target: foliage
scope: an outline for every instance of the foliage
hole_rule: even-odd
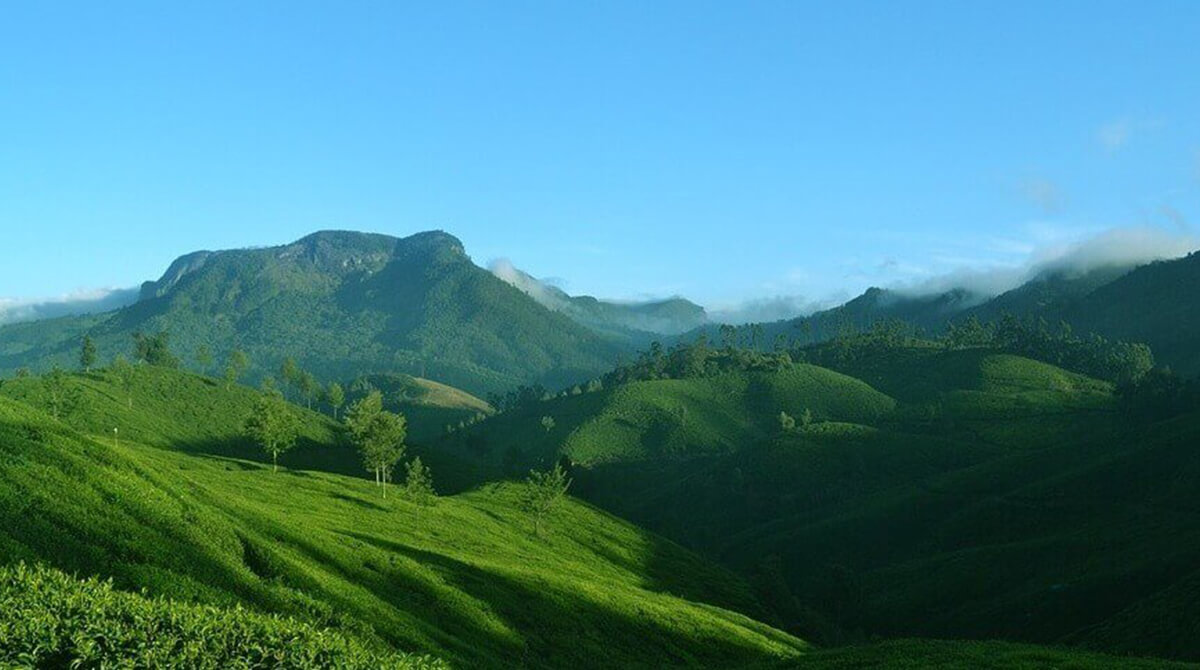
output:
[[[243,427],[245,434],[262,448],[264,452],[271,455],[273,470],[278,471],[278,456],[294,447],[298,436],[299,428],[298,421],[281,397],[273,393],[264,393],[256,402],[250,414],[246,417]]]
[[[226,608],[183,604],[116,591],[110,582],[93,578],[79,581],[44,566],[20,563],[0,569],[0,665],[42,667],[127,667],[209,669],[273,667],[294,668],[338,667],[347,670],[385,668],[438,668],[446,666],[432,657],[380,652],[341,632],[314,627],[291,619],[254,613],[241,607]]]
[[[535,535],[541,536],[546,518],[559,506],[572,482],[561,465],[557,464],[551,469],[545,472],[532,470],[526,480],[521,500],[522,508],[533,517]]]
[[[325,392],[325,402],[331,407],[333,416],[335,420],[341,407],[345,405],[346,399],[343,387],[338,382],[331,382]]]
[[[97,362],[97,350],[95,344],[90,335],[85,335],[82,341],[79,360],[81,368],[85,371],[90,371],[91,367]]]
[[[406,474],[404,486],[404,494],[410,500],[420,505],[427,506],[433,504],[436,500],[436,494],[430,469],[422,463],[419,456],[406,464]]]
[[[202,343],[221,353],[242,348],[253,362],[245,372],[256,382],[265,374],[276,374],[279,362],[290,355],[321,380],[347,380],[364,373],[396,371],[435,379],[478,395],[532,382],[556,386],[601,374],[628,348],[622,336],[606,337],[541,304],[472,262],[457,238],[437,230],[402,238],[329,230],[278,247],[196,254],[177,260],[158,282],[147,282],[141,301],[114,312],[0,327],[0,372],[30,365],[42,372],[54,364],[73,365],[78,341],[85,331],[92,334],[100,351],[108,357],[125,346],[134,332],[171,331],[174,346],[189,352]]]
[[[456,667],[739,667],[797,656],[806,644],[753,618],[765,616],[740,578],[675,545],[568,497],[554,513],[558,531],[537,541],[530,537],[518,485],[492,485],[471,493],[444,497],[433,507],[386,503],[373,496],[371,482],[312,470],[272,474],[268,467],[238,458],[191,455],[173,450],[192,442],[208,446],[224,430],[233,431],[258,394],[241,386],[230,390],[197,375],[140,365],[134,389],[136,404],[130,412],[103,376],[76,376],[91,399],[76,421],[101,436],[119,419],[123,438],[119,449],[110,440],[87,438],[6,395],[36,391],[37,379],[5,382],[0,393],[0,554],[9,560],[44,561],[69,572],[112,577],[115,586],[177,601],[279,614],[361,640],[365,645],[434,653]],[[330,426],[331,421],[295,407],[307,431]],[[353,452],[339,449],[331,433],[321,448],[353,464]],[[157,447],[143,446],[139,438],[155,436]],[[0,609],[0,627],[12,621]],[[578,630],[597,631],[595,636],[578,637]]]
[[[168,331],[163,330],[149,335],[135,331],[132,335],[134,342],[134,350],[135,360],[139,362],[162,367],[173,368],[179,367],[179,359],[171,352],[169,344],[170,338]]]
[[[385,498],[395,463],[401,459],[405,451],[404,441],[407,434],[405,417],[382,409],[382,394],[375,390],[352,405],[346,415],[346,424],[353,440],[359,451],[364,467],[375,475],[376,483],[381,487]]]
[[[229,355],[224,372],[224,378],[227,389],[238,382],[249,366],[250,360],[247,354],[243,351],[239,349],[235,349]]]

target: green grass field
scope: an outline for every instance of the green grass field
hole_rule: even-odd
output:
[[[733,666],[798,655],[807,645],[751,617],[765,615],[743,580],[681,548],[586,505],[570,500],[553,515],[548,536],[535,537],[514,485],[491,486],[423,508],[393,495],[385,500],[371,481],[318,471],[286,470],[276,474],[259,462],[224,456],[200,455],[126,441],[115,447],[107,435],[87,437],[18,402],[0,397],[0,513],[4,521],[0,552],[8,561],[42,562],[73,573],[113,578],[118,589],[142,589],[173,601],[225,607],[243,605],[355,636],[366,644],[434,655],[465,667],[628,666]],[[161,436],[184,427],[172,426],[174,414],[159,407],[148,417],[118,400],[91,404],[90,414],[98,422],[104,406],[116,414],[132,412],[126,432]],[[222,396],[212,401],[232,416],[251,395],[214,386],[195,386],[196,392]],[[178,373],[151,371],[173,382],[190,388],[195,379]],[[306,430],[320,430],[323,421],[313,414]],[[345,449],[315,442],[311,449]]]
[[[983,352],[918,352],[890,373],[874,362],[883,393],[847,375],[803,364],[791,370],[648,382],[558,398],[492,418],[412,451],[429,459],[443,497],[427,508],[376,488],[330,418],[295,406],[303,439],[276,474],[239,430],[258,392],[182,372],[140,366],[127,387],[105,371],[67,377],[75,401],[54,421],[43,378],[7,380],[0,392],[0,598],[40,615],[28,623],[0,615],[0,633],[16,664],[126,658],[135,645],[151,660],[166,652],[145,631],[158,630],[200,658],[231,659],[267,654],[300,668],[339,663],[344,667],[695,667],[802,668],[931,667],[1035,668],[1176,667],[1112,654],[1197,659],[1198,530],[1200,415],[1142,428],[1121,425],[1108,385],[1025,359]],[[511,476],[563,453],[574,461],[572,493],[538,537]],[[863,642],[875,637],[998,638],[1054,645],[904,640],[822,649],[805,642]],[[798,417],[807,408],[815,421],[785,432],[777,421],[780,410]]]

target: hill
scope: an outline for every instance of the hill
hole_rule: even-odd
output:
[[[190,392],[163,395],[163,403],[177,402],[179,407],[132,405],[123,397],[105,399],[110,388],[91,375],[72,378],[86,398],[64,424],[6,395],[0,398],[0,551],[5,562],[40,562],[76,574],[112,578],[118,590],[145,589],[150,596],[214,607],[247,607],[355,638],[368,647],[431,653],[456,665],[475,667],[606,667],[615,662],[626,666],[740,665],[793,656],[805,650],[805,644],[750,617],[767,617],[743,581],[677,546],[569,498],[551,517],[549,535],[536,537],[520,505],[521,487],[502,483],[422,507],[394,495],[384,498],[370,481],[317,471],[285,470],[273,474],[260,460],[189,453],[192,442],[174,443],[171,434],[213,445],[253,392],[205,384],[205,379],[169,370],[147,370],[145,383],[168,383]],[[337,454],[339,446],[321,442],[328,420],[296,407],[314,449]],[[120,421],[125,431],[172,448],[124,440],[115,445],[106,426]],[[201,415],[189,418],[190,407],[204,394],[211,395]],[[95,438],[75,431],[75,425],[105,427]]]
[[[566,456],[574,463],[587,466],[616,462],[670,460],[737,451],[742,445],[778,431],[780,411],[800,416],[806,409],[821,420],[872,422],[891,410],[895,402],[861,382],[823,368],[801,364],[779,372],[730,372],[699,379],[664,379],[634,382],[591,391],[554,397],[515,408],[453,434],[431,451],[461,455],[476,466],[466,479],[455,483],[461,486],[498,476],[519,474]],[[554,423],[550,428],[542,421],[547,418]]]
[[[646,381],[556,398],[493,418],[445,441],[445,449],[468,453],[473,446],[492,471],[503,471],[507,452],[544,463],[566,453],[581,497],[721,561],[750,579],[762,599],[794,634],[821,642],[845,642],[872,636],[1001,638],[1081,646],[1112,652],[1200,659],[1191,632],[1200,621],[1178,613],[1194,609],[1200,539],[1192,522],[1200,504],[1196,443],[1200,443],[1200,414],[1150,425],[1125,415],[1109,384],[1041,362],[989,349],[915,345],[883,349],[834,363],[841,374],[802,364],[795,369],[839,382],[809,387],[814,395],[783,382],[799,372],[727,373],[688,379]],[[787,429],[778,422],[780,408],[791,414],[801,406],[814,410],[813,422]],[[778,397],[744,393],[756,375],[790,390]],[[550,431],[539,425],[539,415],[555,418]],[[830,408],[853,397],[879,399]],[[511,456],[514,473],[529,462]]]
[[[53,364],[74,366],[81,338],[86,333],[96,341],[102,361],[130,350],[133,333],[170,332],[173,351],[190,363],[198,346],[206,346],[221,364],[233,349],[249,352],[252,379],[272,373],[289,356],[323,380],[350,379],[360,374],[393,371],[434,379],[479,394],[533,381],[558,385],[606,371],[624,349],[562,314],[545,308],[525,294],[472,263],[458,239],[443,232],[427,232],[400,239],[381,235],[326,231],[277,247],[193,253],[176,260],[158,281],[143,284],[139,302],[107,314],[0,326],[0,374],[22,367],[44,370]]]

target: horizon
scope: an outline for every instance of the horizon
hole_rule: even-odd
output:
[[[17,8],[0,35],[0,56],[23,67],[0,70],[0,85],[22,104],[0,108],[0,141],[10,156],[0,167],[0,216],[8,259],[0,268],[0,304],[23,304],[135,286],[158,277],[174,258],[194,250],[279,245],[328,227],[406,235],[438,227],[458,236],[481,267],[502,260],[569,293],[623,302],[682,296],[715,311],[800,312],[844,301],[868,288],[928,286],[961,275],[1021,276],[1025,268],[1115,234],[1156,240],[1144,260],[1200,248],[1193,221],[1200,209],[1200,94],[1178,86],[1200,63],[1187,28],[1200,6],[1165,2],[1146,7],[1071,4],[937,5],[917,13],[869,3],[834,9],[765,2],[744,8],[674,3],[647,8],[631,3],[509,12],[480,3],[433,8],[299,6],[286,14],[225,4],[196,9],[157,6]]]

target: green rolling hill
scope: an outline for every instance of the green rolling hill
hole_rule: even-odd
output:
[[[5,383],[0,403],[0,516],[0,554],[9,565],[19,561],[44,563],[73,574],[112,578],[118,590],[145,589],[148,595],[176,603],[228,608],[240,605],[254,611],[291,617],[299,626],[324,628],[369,649],[427,653],[465,667],[666,666],[737,666],[792,657],[806,650],[805,643],[756,620],[768,617],[743,581],[682,548],[581,503],[570,501],[555,513],[548,536],[534,537],[516,485],[497,484],[422,507],[394,496],[385,499],[369,480],[319,471],[287,469],[277,473],[225,439],[227,427],[247,413],[255,392],[213,385],[186,373],[146,368],[142,383],[171,385],[173,394],[148,393],[174,405],[139,406],[143,397],[115,397],[99,375],[72,377],[82,399],[60,422],[14,396],[36,402],[31,379]],[[327,418],[296,408],[307,444],[289,465],[311,458],[317,464],[353,463],[357,457],[328,439],[334,429]],[[114,444],[108,425],[119,425],[128,439]],[[223,445],[220,455],[211,455],[210,445]]]
[[[854,357],[835,372],[803,364],[778,372],[724,373],[709,377],[636,382],[511,410],[444,440],[445,451],[479,456],[473,476],[484,479],[567,456],[573,463],[578,496],[717,559],[751,579],[768,606],[800,636],[817,640],[853,640],[863,635],[995,638],[1078,645],[1115,652],[1194,659],[1197,618],[1179,615],[1195,595],[1195,561],[1200,551],[1193,521],[1198,510],[1196,416],[1145,426],[1123,415],[1111,385],[1034,360],[987,349],[952,350],[920,344]],[[813,423],[781,431],[778,414],[812,409]],[[539,423],[541,415],[555,418],[549,431]]]

